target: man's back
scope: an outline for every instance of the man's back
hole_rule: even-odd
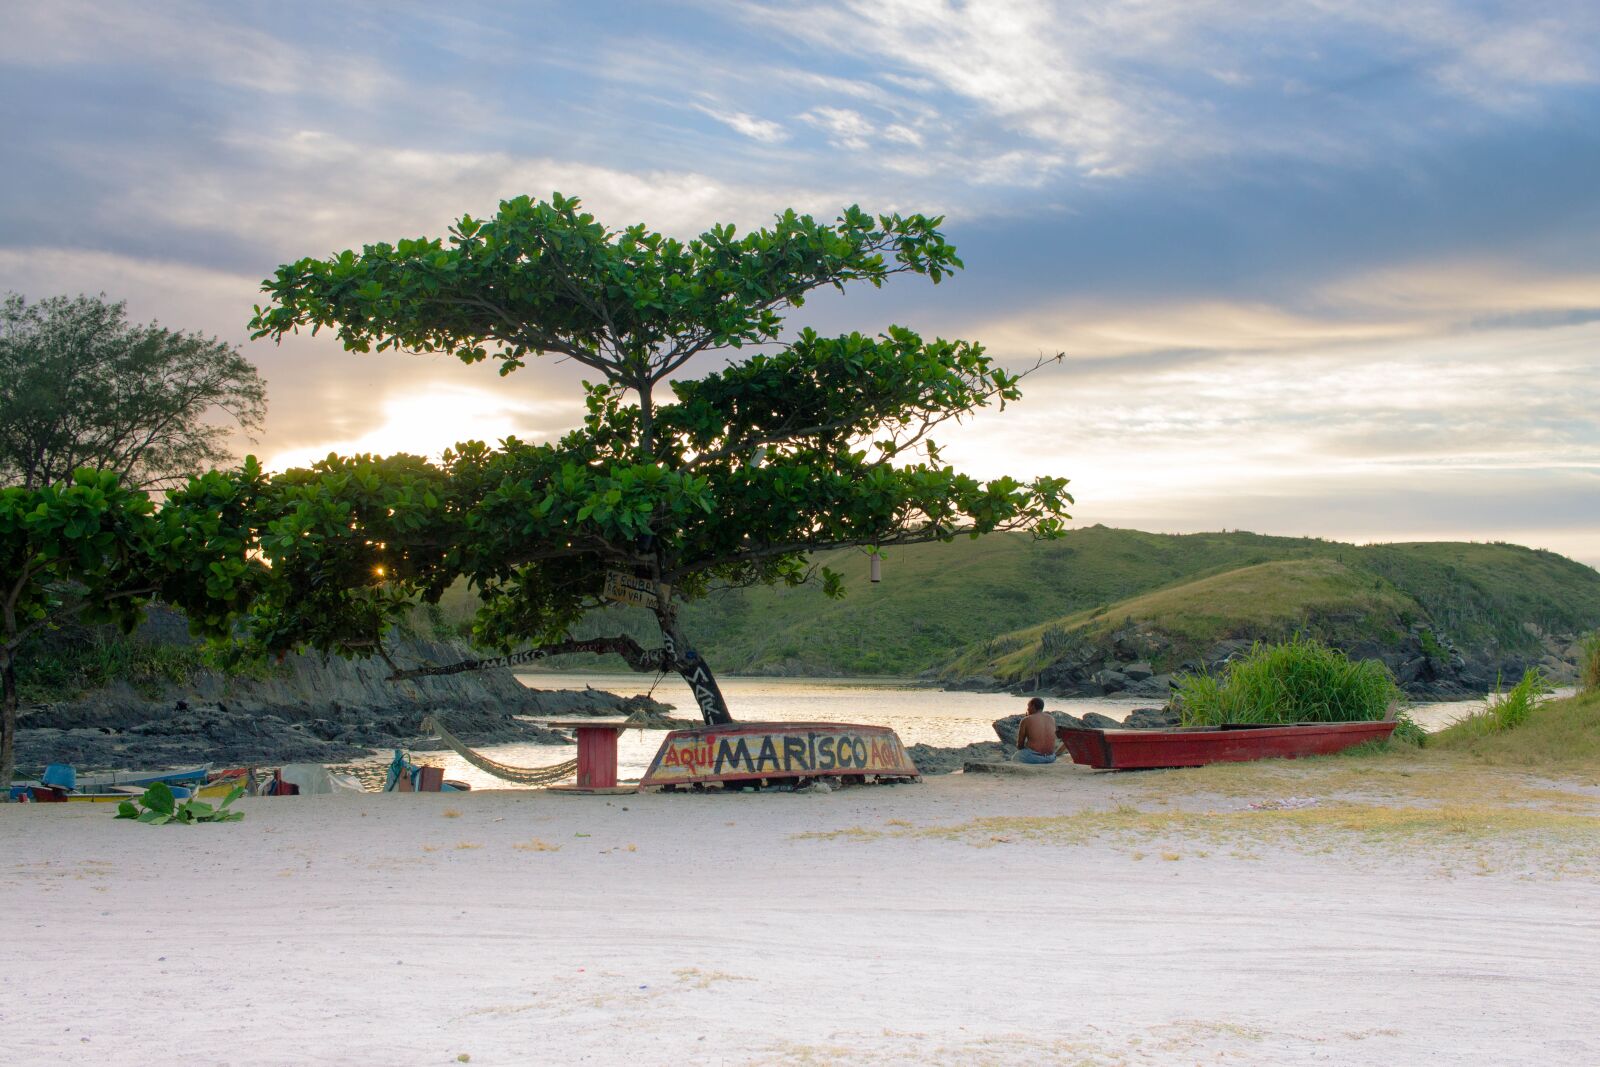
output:
[[[1019,739],[1018,748],[1026,748],[1043,755],[1050,755],[1056,752],[1058,745],[1056,730],[1057,724],[1053,716],[1043,711],[1025,715],[1019,726]]]

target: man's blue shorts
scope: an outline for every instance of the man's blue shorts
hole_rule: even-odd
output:
[[[1055,754],[1042,754],[1027,748],[1022,748],[1017,751],[1013,757],[1013,761],[1025,764],[1038,765],[1044,765],[1053,764],[1057,758]]]

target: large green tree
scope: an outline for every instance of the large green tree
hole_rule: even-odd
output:
[[[265,383],[234,346],[202,334],[128,322],[125,305],[98,297],[50,297],[31,304],[13,293],[0,302],[0,484],[34,488],[70,479],[80,467],[113,472],[128,486],[158,489],[181,483],[192,473],[231,459],[229,422],[248,432],[259,428],[265,411]]]
[[[209,472],[171,489],[158,510],[145,492],[125,487],[115,473],[82,469],[71,479],[35,488],[0,488],[0,711],[0,787],[9,789],[15,766],[15,740],[19,703],[15,664],[24,643],[38,631],[70,620],[114,624],[126,630],[137,624],[150,600],[159,599],[184,611],[196,631],[221,638],[249,603],[263,567],[250,553],[255,541],[255,498],[266,482],[253,459],[237,472]]]
[[[934,218],[845,211],[831,224],[786,211],[769,227],[742,235],[723,225],[685,242],[636,226],[614,232],[559,194],[547,202],[511,199],[488,221],[464,217],[444,239],[404,240],[283,266],[263,287],[271,298],[252,322],[257,338],[332,327],[348,350],[448,352],[469,363],[493,359],[507,375],[538,355],[564,356],[595,371],[584,424],[555,443],[463,444],[436,464],[412,456],[337,458],[277,477],[263,501],[261,550],[273,576],[259,603],[258,633],[270,644],[381,653],[384,628],[418,598],[431,599],[465,576],[483,597],[475,628],[479,642],[513,653],[503,663],[577,651],[615,652],[640,671],[678,671],[690,684],[708,723],[731,719],[713,675],[680,626],[676,604],[718,584],[799,583],[812,576],[809,553],[843,546],[884,547],[1022,527],[1048,537],[1060,531],[1070,497],[1061,478],[976,480],[945,465],[929,435],[939,425],[1018,398],[1018,378],[968,341],[931,339],[896,325],[875,336],[784,332],[784,315],[814,291],[915,273],[937,283],[962,265]],[[644,648],[626,636],[573,640],[569,628],[609,595],[630,597],[653,613],[663,636],[661,648]],[[396,669],[397,677],[460,670],[490,661]],[[697,356],[720,365],[697,379],[680,374]],[[823,570],[821,579],[837,594],[838,577]]]

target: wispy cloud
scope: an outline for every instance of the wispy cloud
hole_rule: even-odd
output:
[[[0,62],[24,66],[99,65],[111,59],[159,68],[168,78],[190,79],[281,96],[312,96],[370,101],[400,90],[404,83],[375,56],[339,54],[302,43],[291,43],[274,34],[242,23],[218,6],[181,0],[159,4],[134,3],[127,0],[53,0],[49,3],[21,5],[8,13],[6,34],[0,35]]]
[[[704,105],[696,104],[696,109],[740,134],[753,140],[768,144],[780,143],[788,138],[787,132],[781,124],[770,120],[759,118],[744,112],[722,110]]]

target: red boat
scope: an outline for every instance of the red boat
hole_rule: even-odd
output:
[[[1219,762],[1326,755],[1371,741],[1387,740],[1397,725],[1390,720],[1279,725],[1227,724],[1216,727],[1193,727],[1164,730],[1112,730],[1058,727],[1057,734],[1076,763],[1105,769],[1137,769],[1199,766]]]

